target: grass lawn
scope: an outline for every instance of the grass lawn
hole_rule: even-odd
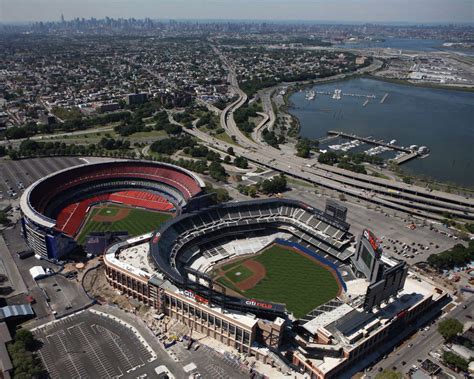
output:
[[[240,145],[232,139],[226,132],[221,133],[217,134],[216,134],[213,136],[229,144],[232,144],[238,146]]]
[[[147,210],[115,205],[101,206],[93,208],[88,214],[87,219],[80,232],[76,240],[81,244],[84,243],[86,236],[91,232],[120,231],[127,231],[131,236],[135,236],[149,232],[156,229],[162,224],[171,218],[171,214]],[[92,219],[94,215],[99,214],[105,216],[113,216],[122,208],[130,209],[130,212],[127,217],[115,222],[103,222],[93,221]],[[108,211],[114,212],[109,214]]]
[[[286,304],[288,310],[294,313],[295,317],[301,317],[318,306],[332,299],[337,296],[339,289],[338,283],[330,271],[310,259],[284,247],[275,244],[253,259],[265,266],[267,274],[265,278],[258,283],[255,287],[242,293],[244,296],[267,301],[282,303]]]
[[[239,292],[238,288],[235,287],[232,282],[231,282],[224,277],[220,277],[217,281],[219,283],[225,287],[226,287],[235,291],[235,292]]]
[[[245,266],[243,264],[239,264],[238,266],[229,271],[225,273],[225,276],[233,282],[238,283],[246,279],[250,278],[253,274],[253,272]]]

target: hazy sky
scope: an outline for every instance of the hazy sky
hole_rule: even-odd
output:
[[[367,21],[392,22],[400,21],[415,22],[474,22],[474,0],[0,0],[0,22],[36,21],[41,20],[59,20],[62,12],[67,20],[77,17],[96,18],[110,17],[166,19],[240,19],[348,21],[362,22]]]

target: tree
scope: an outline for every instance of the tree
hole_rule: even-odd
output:
[[[338,157],[336,153],[334,152],[327,152],[325,153],[321,153],[318,158],[318,162],[324,164],[329,164],[331,165],[338,162]]]
[[[247,193],[251,198],[255,198],[257,195],[257,191],[255,187],[254,186],[250,186],[248,189]]]
[[[454,367],[463,371],[468,371],[468,363],[465,359],[458,355],[454,353],[447,351],[446,350],[443,354],[443,360],[445,364],[449,366]]]
[[[282,174],[281,174],[277,176],[276,176],[271,179],[268,179],[261,182],[260,187],[261,192],[268,194],[271,193],[277,193],[285,191],[287,188],[287,181],[286,177]]]
[[[474,260],[474,241],[471,241],[466,248],[463,244],[457,244],[452,248],[448,250],[438,254],[432,254],[428,257],[427,262],[433,267],[439,270],[450,269],[456,267],[460,267],[464,266],[471,261]]]
[[[306,138],[302,138],[297,141],[296,146],[295,146],[297,151],[296,155],[300,157],[307,158],[310,156],[311,149],[316,149],[319,145],[319,141],[312,141]]]
[[[402,379],[402,377],[403,377],[401,373],[396,371],[386,369],[380,373],[377,374],[375,378],[376,379]]]
[[[8,352],[11,358],[14,369],[14,378],[37,378],[41,372],[41,368],[40,364],[34,356],[31,351],[35,342],[34,338],[31,332],[26,330],[20,329],[22,330],[17,331],[13,341],[7,345]]]
[[[225,182],[227,177],[227,174],[224,168],[219,162],[215,161],[214,161],[210,164],[209,169],[209,175],[216,180]]]
[[[232,155],[236,155],[235,154],[233,147],[230,146],[227,150],[227,152],[228,154],[234,156]]]
[[[15,338],[15,340],[21,342],[21,343],[26,349],[30,349],[33,347],[34,341],[34,337],[31,331],[25,329],[21,329],[17,331]]]
[[[247,169],[248,167],[248,161],[245,157],[239,156],[234,159],[234,165],[239,168],[243,169]]]
[[[459,321],[455,319],[450,318],[440,322],[438,325],[438,332],[442,335],[446,342],[450,341],[457,335],[463,332],[463,324]]]
[[[218,189],[215,189],[216,196],[216,200],[219,204],[220,203],[226,202],[231,200],[231,198],[227,190],[222,188],[217,188]]]

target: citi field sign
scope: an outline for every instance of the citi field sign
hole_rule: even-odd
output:
[[[363,237],[367,240],[375,251],[378,251],[380,247],[377,239],[373,233],[369,230],[368,229],[364,229],[363,233]]]

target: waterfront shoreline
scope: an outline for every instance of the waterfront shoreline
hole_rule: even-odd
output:
[[[442,178],[443,174],[437,175],[430,175],[430,172],[420,172],[418,168],[413,170],[410,166],[407,168],[400,168],[397,171],[389,170],[390,173],[396,173],[401,179],[408,178],[413,182],[418,182],[432,186],[445,188],[449,191],[460,191],[466,193],[471,193],[474,189],[474,184],[458,182],[451,176],[445,180]],[[296,111],[294,114],[291,110],[297,105],[291,99],[293,95],[297,94],[300,89],[310,88],[319,85],[316,83],[306,83],[303,85],[288,87],[287,93],[284,96],[284,104],[279,108],[279,112],[284,112],[297,122],[298,128],[297,135],[302,137],[302,121]],[[412,87],[413,89],[422,88],[435,91],[440,90],[444,91],[451,90],[455,88],[443,88],[427,86],[415,85],[411,83],[400,83],[376,77],[372,75],[352,75],[348,78],[340,78],[333,80],[327,80],[323,83],[326,85],[337,82],[341,83],[345,82],[349,79],[365,79],[388,83],[394,85],[402,85],[406,88]],[[473,91],[458,90],[457,93],[471,94]],[[315,139],[315,137],[306,137],[308,138]]]
[[[461,92],[474,93],[474,87],[464,87],[444,85],[440,85],[432,83],[416,83],[401,79],[395,79],[382,77],[371,74],[362,74],[361,77],[365,77],[371,79],[377,80],[389,83],[416,87],[420,88],[424,88],[455,91]]]

